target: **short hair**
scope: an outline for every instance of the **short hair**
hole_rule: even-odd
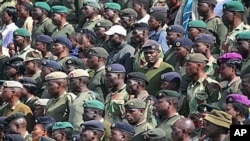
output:
[[[173,104],[173,106],[176,110],[178,108],[178,104],[179,98],[175,97],[164,97],[164,99],[168,102],[174,103]]]
[[[143,5],[145,10],[148,10],[150,6],[149,1],[150,0],[133,0],[137,3]]]

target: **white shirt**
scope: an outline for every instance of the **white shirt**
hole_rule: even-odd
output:
[[[7,46],[8,44],[13,42],[13,32],[17,29],[19,28],[14,24],[16,23],[12,23],[8,25],[6,26],[7,25],[3,25],[2,30],[1,28],[0,32],[2,35],[3,44],[1,45],[5,48],[7,48]]]
[[[141,23],[142,22],[148,24],[149,18],[150,20],[150,15],[148,14],[144,16],[144,17],[137,21],[137,23]]]

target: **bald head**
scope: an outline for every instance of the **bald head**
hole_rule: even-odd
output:
[[[179,119],[175,122],[173,126],[180,129],[185,130],[187,134],[192,135],[193,134],[195,130],[195,126],[192,120],[188,118],[182,118],[180,119]]]

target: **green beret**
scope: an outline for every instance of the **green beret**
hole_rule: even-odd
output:
[[[73,127],[71,123],[67,122],[57,122],[53,125],[52,130],[53,131],[60,129],[71,128],[73,131]]]
[[[156,97],[158,99],[166,97],[176,97],[178,98],[182,95],[176,91],[170,90],[161,90],[157,92]]]
[[[239,1],[229,1],[231,2],[227,2],[223,4],[223,10],[230,11],[240,12],[244,12],[244,5]]]
[[[236,39],[239,40],[250,40],[250,31],[243,31],[245,32],[241,32],[236,35]]]
[[[121,8],[120,4],[113,2],[106,2],[108,3],[104,3],[104,9],[111,9],[120,11],[121,9]]]
[[[47,10],[49,13],[51,9],[49,5],[45,2],[35,2],[34,5],[34,7],[37,7]]]
[[[14,32],[14,36],[19,36],[30,37],[31,35],[29,31],[27,29],[23,28],[18,28],[20,29],[16,29]]]
[[[145,109],[146,106],[144,101],[140,99],[136,98],[130,100],[126,103],[125,103],[124,107],[127,109]]]
[[[68,13],[68,9],[64,6],[61,6],[58,5],[51,7],[51,12],[54,13],[66,13],[67,14]]]
[[[100,5],[98,4],[97,0],[86,0],[83,2],[83,6],[90,6],[95,8],[100,9]]]
[[[149,139],[157,140],[165,138],[166,134],[161,128],[156,128],[152,129],[144,133],[143,132],[142,138],[145,140],[151,140]]]
[[[199,53],[191,53],[193,54],[189,54],[187,58],[186,56],[186,61],[192,62],[203,63],[207,63],[208,61],[208,60],[203,54]]]
[[[206,23],[204,21],[200,20],[192,20],[194,21],[190,21],[188,24],[188,28],[201,28],[206,29],[207,27]]]
[[[102,110],[104,110],[105,107],[103,103],[97,100],[88,100],[90,101],[86,101],[83,105],[84,108],[94,108]]]

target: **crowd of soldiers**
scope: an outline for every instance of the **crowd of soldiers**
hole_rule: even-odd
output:
[[[86,0],[1,0],[0,5],[1,26],[0,34],[0,141],[117,141],[230,141],[229,125],[250,125],[249,111],[250,103],[250,5],[249,0]]]

